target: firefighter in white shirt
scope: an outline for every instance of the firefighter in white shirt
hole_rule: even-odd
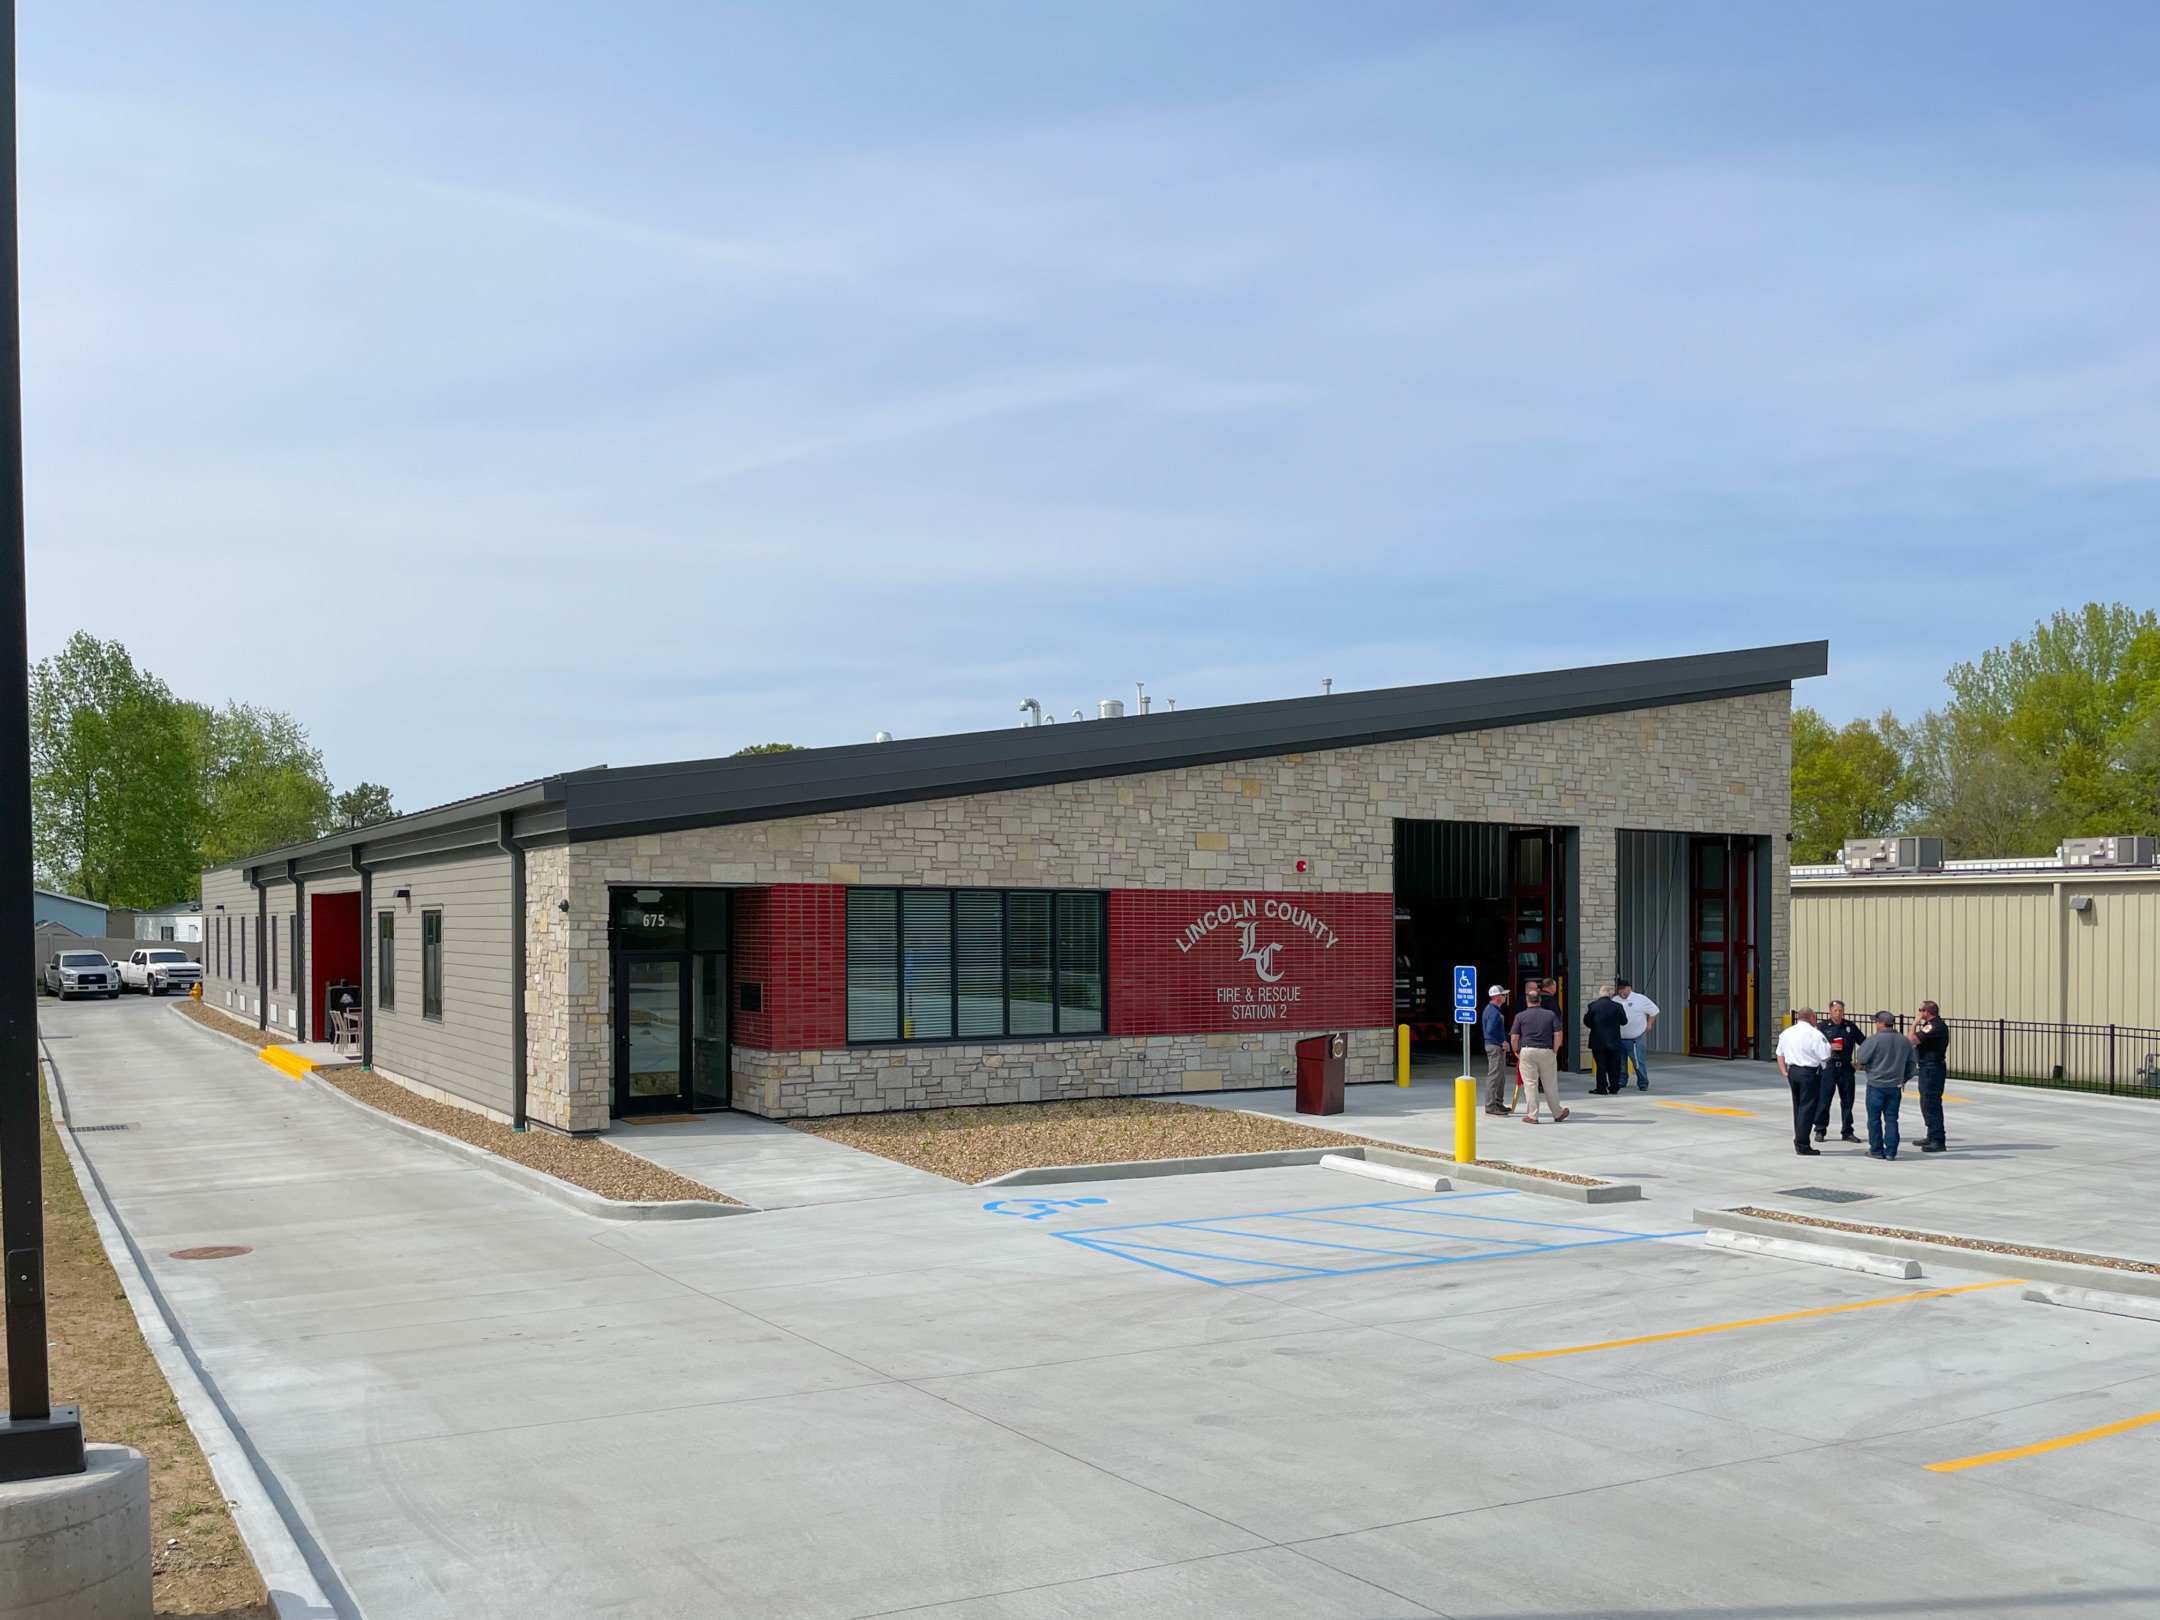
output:
[[[1806,1157],[1819,1155],[1809,1138],[1820,1102],[1822,1083],[1832,1055],[1830,1045],[1815,1026],[1816,1012],[1811,1008],[1802,1008],[1796,1011],[1793,1024],[1782,1032],[1776,1045],[1776,1060],[1781,1073],[1788,1079],[1794,1112],[1795,1152]]]

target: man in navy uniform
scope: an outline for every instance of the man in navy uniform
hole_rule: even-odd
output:
[[[1814,1138],[1819,1143],[1825,1140],[1834,1100],[1842,1104],[1842,1141],[1858,1142],[1854,1127],[1855,1078],[1854,1058],[1866,1034],[1847,1018],[1845,1003],[1840,1000],[1831,1000],[1827,1015],[1818,1025],[1819,1032],[1829,1044],[1831,1057],[1822,1074],[1820,1099],[1814,1129]]]

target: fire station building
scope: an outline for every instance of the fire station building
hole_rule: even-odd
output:
[[[1450,969],[1474,963],[1482,986],[1557,979],[1570,1028],[1599,980],[1623,973],[1663,1008],[1653,1047],[1724,1057],[1767,1055],[1787,992],[1790,683],[1826,671],[1826,642],[1579,669],[784,753],[568,772],[206,872],[205,1000],[295,1040],[324,1038],[332,1005],[356,998],[364,1061],[424,1094],[535,1127],[594,1133],[625,1114],[735,1108],[771,1117],[1288,1085],[1299,1037],[1347,1031],[1351,1082],[1391,1078],[1396,1023],[1422,1043],[1453,1047]]]

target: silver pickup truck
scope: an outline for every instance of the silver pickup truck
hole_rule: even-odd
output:
[[[117,964],[121,987],[155,996],[169,993],[188,993],[202,978],[202,967],[184,952],[175,949],[154,947],[135,950],[127,960]]]
[[[120,993],[120,982],[116,969],[100,951],[64,950],[51,955],[44,969],[45,987],[49,992],[63,1000],[75,995],[96,995],[116,999]]]

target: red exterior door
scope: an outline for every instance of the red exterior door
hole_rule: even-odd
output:
[[[1740,1057],[1754,1054],[1755,921],[1754,916],[1755,840],[1747,837],[1705,837],[1690,839],[1690,1008],[1689,1051],[1708,1057]]]

